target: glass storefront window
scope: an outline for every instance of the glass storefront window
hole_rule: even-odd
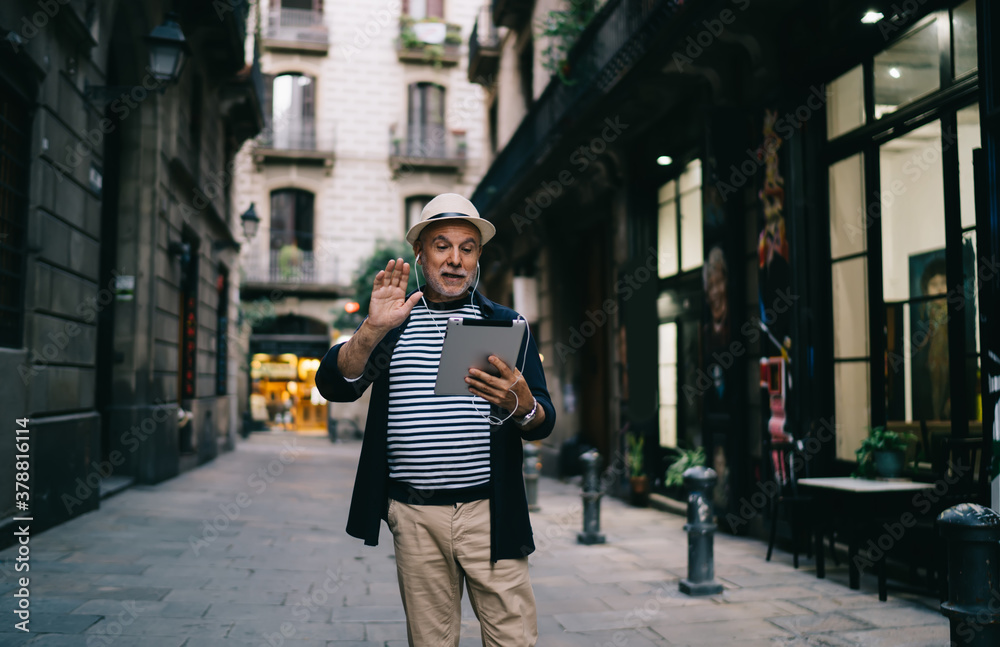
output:
[[[866,216],[864,190],[863,157],[860,153],[834,164],[829,168],[831,258],[835,259],[865,251],[869,220]]]
[[[659,444],[663,447],[677,447],[677,323],[665,323],[658,326],[659,404]]]
[[[933,21],[908,35],[874,57],[874,79],[875,117],[880,118],[895,111],[900,107],[940,88],[940,59],[937,22]]]
[[[679,265],[677,235],[677,183],[674,179],[661,186],[659,193],[658,231],[658,278],[663,278],[677,274]]]
[[[974,230],[963,233],[963,265],[965,282],[964,287],[964,296],[966,300],[967,318],[967,331],[973,335],[973,340],[967,337],[966,344],[967,352],[978,355],[980,351],[980,339],[979,318],[977,314],[979,305],[976,234]]]
[[[945,237],[941,123],[935,121],[882,145],[880,151],[881,205],[881,221],[883,245],[883,288],[885,301],[905,301],[927,295],[921,285],[921,274],[929,263],[938,257],[943,259]]]
[[[980,350],[979,302],[976,239],[976,234],[974,230],[963,233],[963,261],[964,279],[966,350],[966,389],[969,394],[968,403],[969,420],[982,422],[983,416],[982,408]]]
[[[867,272],[867,258],[859,257],[844,261],[836,262],[832,265],[832,283],[834,326],[834,358],[864,358],[869,356]]]
[[[701,178],[701,165],[700,160],[693,160],[685,169],[680,178],[681,250],[681,271],[696,269],[702,265],[704,256],[703,245],[702,217]]]
[[[658,215],[658,276],[663,279],[672,276],[679,272],[697,269],[703,264],[702,205],[701,187],[702,183],[701,160],[694,160],[687,164],[677,180],[672,180],[661,186],[658,195],[659,206]],[[680,226],[678,235],[678,217]]]
[[[961,214],[961,223],[963,229],[976,226],[975,205],[975,189],[973,159],[973,150],[981,146],[980,114],[978,105],[974,105],[957,112],[959,159],[959,171]]]
[[[830,140],[865,124],[864,96],[864,82],[863,69],[860,65],[828,84],[827,91],[828,100],[827,105],[827,135]]]
[[[871,417],[870,408],[870,393],[869,364],[866,360],[856,362],[838,362],[834,363],[835,403],[835,417],[837,425],[836,440],[836,453],[838,459],[855,461],[855,450],[866,436]]]
[[[953,9],[952,17],[954,52],[954,73],[956,78],[977,69],[978,65],[977,52],[977,28],[976,5],[975,0],[969,0]]]

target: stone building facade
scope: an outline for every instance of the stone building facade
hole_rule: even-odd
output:
[[[426,201],[443,191],[469,195],[480,179],[485,158],[483,89],[467,79],[467,40],[481,8],[478,0],[389,2],[377,5],[336,0],[269,0],[260,4],[261,62],[265,77],[267,129],[240,153],[238,167],[239,211],[253,203],[262,221],[259,235],[242,251],[241,299],[255,329],[250,341],[247,391],[266,398],[268,413],[265,421],[262,399],[247,420],[251,429],[273,426],[282,410],[280,400],[295,399],[296,426],[305,421],[316,426],[327,412],[301,407],[311,385],[308,366],[322,355],[336,336],[351,329],[334,330],[333,323],[353,297],[349,286],[360,266],[382,241],[398,244]],[[329,417],[363,422],[366,403],[338,406]],[[298,392],[289,394],[279,385],[294,376]],[[298,362],[297,375],[287,362]]]
[[[246,3],[223,3],[99,0],[14,1],[0,5],[0,175],[0,310],[0,372],[9,379],[0,396],[0,407],[10,418],[0,435],[5,446],[13,446],[14,417],[29,420],[30,512],[39,530],[98,507],[101,496],[130,483],[155,483],[212,458],[231,444],[236,428],[234,343],[237,308],[236,251],[242,233],[232,197],[232,162],[242,142],[263,128],[259,69],[247,39]],[[16,515],[14,483],[15,453],[5,450],[0,459],[0,524]],[[182,33],[184,62],[178,74],[160,73],[150,51]]]

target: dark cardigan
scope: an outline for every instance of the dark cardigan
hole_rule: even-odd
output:
[[[357,400],[369,385],[373,385],[362,447],[347,524],[347,534],[364,540],[366,545],[377,546],[381,520],[387,518],[388,496],[387,419],[389,388],[389,365],[395,344],[408,322],[408,318],[403,324],[389,332],[373,350],[361,378],[353,382],[346,381],[337,364],[341,344],[332,347],[325,355],[315,377],[316,385],[323,397],[332,402],[349,402]],[[545,412],[545,420],[540,426],[525,432],[510,418],[504,425],[491,427],[491,498],[491,560],[523,558],[535,551],[522,475],[522,438],[531,441],[547,437],[552,431],[556,416],[547,388],[544,373],[534,339],[529,335],[527,348],[518,358],[517,363],[534,397]],[[514,310],[494,303],[476,292],[473,297],[485,319],[512,320],[519,316]]]

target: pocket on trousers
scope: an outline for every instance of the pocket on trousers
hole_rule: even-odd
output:
[[[390,531],[395,532],[395,505],[396,501],[389,497],[387,505],[387,523]]]

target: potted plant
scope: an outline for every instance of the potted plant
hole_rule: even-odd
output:
[[[644,470],[644,458],[643,454],[644,444],[644,438],[636,434],[628,434],[627,439],[628,445],[627,460],[630,482],[630,504],[642,507],[648,505],[649,493],[649,482]]]
[[[692,450],[677,448],[671,449],[678,456],[667,468],[664,479],[664,484],[667,489],[683,492],[683,475],[686,470],[692,467],[704,465],[706,460],[704,448],[698,447]]]
[[[901,475],[903,470],[905,453],[909,443],[915,441],[916,437],[911,433],[893,431],[884,426],[877,426],[869,429],[869,434],[862,442],[860,446],[856,451],[857,468],[853,476],[867,478],[897,478]]]

